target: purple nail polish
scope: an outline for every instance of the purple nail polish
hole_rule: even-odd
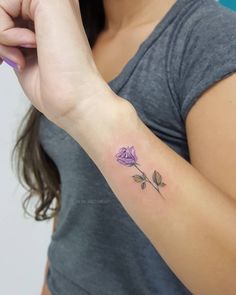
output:
[[[14,68],[14,69],[19,70],[19,67],[16,63],[9,59],[5,57],[2,57],[3,61],[4,61],[9,65]]]

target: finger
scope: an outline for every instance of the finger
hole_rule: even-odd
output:
[[[29,45],[35,46],[36,42],[34,33],[28,29],[22,28],[14,28],[10,29],[3,31],[0,32],[0,43],[4,45],[10,46],[14,46]]]
[[[21,67],[25,67],[25,62],[24,55],[21,53],[25,50],[19,50],[16,46],[32,47],[36,47],[36,42],[34,33],[30,30],[23,27],[21,28],[15,28],[15,25],[20,23],[22,11],[21,10],[22,1],[18,0],[10,0],[6,1],[4,0],[0,0],[0,56],[4,57],[17,64]],[[30,20],[25,12],[24,19],[26,20]],[[28,11],[25,9],[26,12]],[[1,61],[2,64],[2,58]]]
[[[25,67],[25,59],[20,49],[14,47],[10,47],[3,45],[0,44],[0,53],[1,61],[3,58],[7,58],[8,59],[19,66],[21,68]]]
[[[12,17],[18,17],[20,13],[20,8],[19,3],[22,1],[15,1],[11,0],[13,1],[0,1],[0,44],[6,45],[9,46],[19,46],[22,44],[36,44],[36,40],[35,33],[30,30],[26,28],[16,28],[13,20]],[[16,7],[13,6],[17,3]]]

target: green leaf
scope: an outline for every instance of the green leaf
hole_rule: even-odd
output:
[[[160,185],[162,182],[162,176],[155,170],[153,173],[152,178],[153,182],[157,184],[158,185]]]
[[[132,176],[134,180],[134,181],[139,183],[144,181],[144,178],[140,175],[136,175]]]
[[[141,184],[141,188],[144,189],[145,189],[146,186],[146,182],[144,182]]]

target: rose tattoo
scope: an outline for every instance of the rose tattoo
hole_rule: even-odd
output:
[[[118,153],[115,156],[117,161],[121,164],[125,166],[131,167],[133,166],[141,172],[141,175],[137,174],[132,176],[135,182],[140,183],[141,183],[141,188],[144,189],[146,188],[146,183],[150,183],[159,194],[164,198],[164,197],[160,192],[160,187],[164,187],[166,184],[162,181],[162,177],[155,169],[152,175],[152,183],[150,180],[142,170],[138,167],[137,158],[134,146],[129,147],[129,145],[127,148],[125,147],[120,148]]]

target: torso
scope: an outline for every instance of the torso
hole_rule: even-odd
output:
[[[98,69],[102,76],[105,81],[108,82],[115,78],[119,74],[130,59],[134,56],[142,42],[145,40],[152,31],[156,25],[157,21],[154,23],[148,24],[138,28],[126,30],[120,33],[113,37],[108,36],[108,33],[104,32],[100,33],[92,50],[94,60]]]
[[[120,74],[123,68],[132,57],[134,56],[142,42],[148,37],[155,27],[161,20],[174,4],[177,0],[165,0],[156,13],[155,19],[147,23],[134,28],[125,29],[116,34],[112,37],[110,32],[106,31],[101,32],[98,37],[95,44],[92,49],[93,57],[96,65],[99,71],[106,82],[110,81]]]

